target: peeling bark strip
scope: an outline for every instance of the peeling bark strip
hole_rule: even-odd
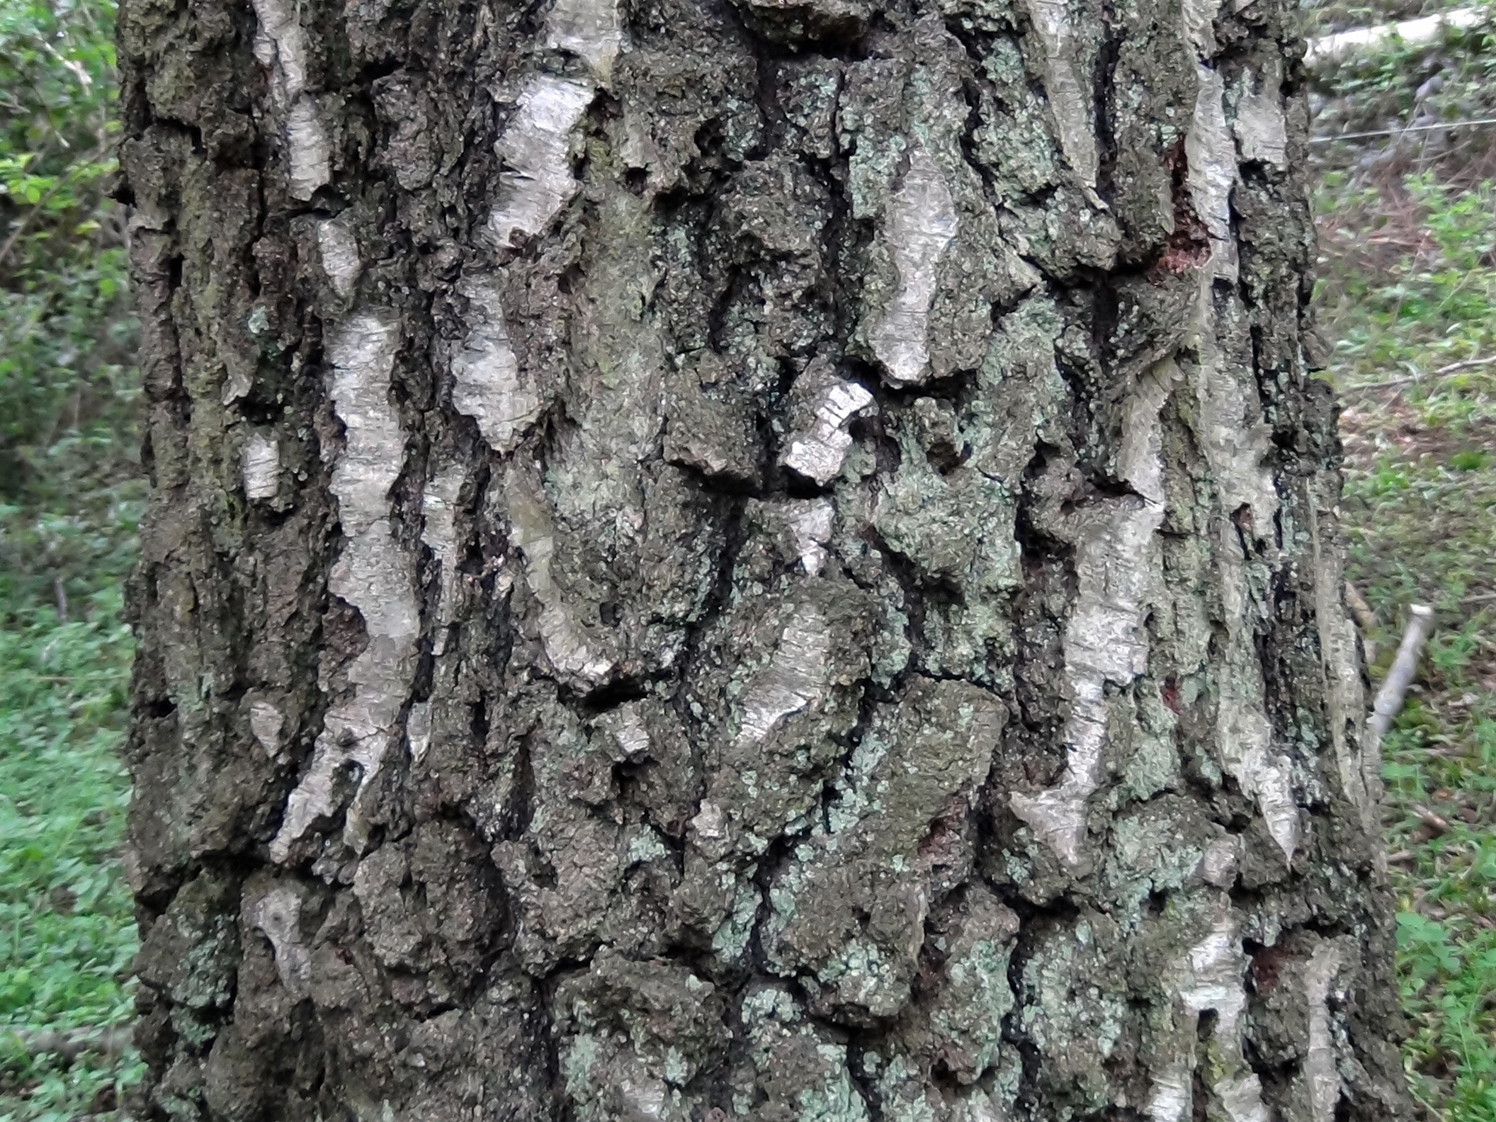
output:
[[[133,598],[142,631],[132,731],[131,875],[141,913],[142,1117],[210,1121],[730,1122],[1381,1122],[1408,1117],[1396,1050],[1391,928],[1376,833],[1376,761],[1362,743],[1363,679],[1342,601],[1334,409],[1303,356],[1311,227],[1302,192],[1306,119],[1288,1],[1051,0],[549,2],[539,8],[414,4],[125,0],[120,15],[125,142],[155,495]]]
[[[926,374],[929,360],[929,312],[937,287],[937,270],[944,252],[959,227],[951,193],[934,161],[922,146],[915,148],[900,186],[891,196],[886,235],[899,276],[898,290],[872,339],[873,350],[885,367],[890,380],[902,384],[918,381]]]
[[[332,453],[333,467],[329,489],[338,502],[338,518],[347,544],[328,574],[328,589],[361,615],[368,643],[347,670],[346,698],[328,709],[309,769],[289,796],[281,828],[269,845],[270,858],[283,863],[316,819],[339,810],[338,780],[351,779],[355,790],[345,812],[344,840],[356,853],[365,847],[370,822],[372,785],[399,730],[398,721],[409,694],[420,624],[407,555],[393,535],[389,494],[402,469],[406,435],[389,401],[398,327],[390,318],[362,311],[337,330],[328,352],[333,372],[328,398],[345,428],[343,451]]]

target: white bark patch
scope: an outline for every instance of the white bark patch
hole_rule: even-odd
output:
[[[697,814],[687,824],[698,838],[713,841],[719,840],[727,836],[727,817],[722,807],[714,802],[707,800],[701,803]]]
[[[1147,1111],[1152,1122],[1182,1122],[1191,1114],[1193,1078],[1196,1066],[1196,1028],[1201,1013],[1214,1010],[1213,1048],[1208,1070],[1211,1088],[1222,1103],[1231,1122],[1269,1122],[1269,1114],[1261,1096],[1261,1085],[1243,1055],[1241,1017],[1247,1002],[1243,978],[1247,965],[1233,917],[1228,913],[1218,918],[1209,935],[1190,950],[1169,974],[1176,999],[1189,1019],[1180,1031],[1181,1049],[1157,1069]]]
[[[605,679],[614,663],[593,648],[585,631],[575,619],[552,575],[552,564],[555,543],[551,510],[533,470],[519,467],[506,474],[505,487],[512,530],[511,542],[523,555],[526,584],[541,606],[539,625],[541,643],[547,657],[557,671],[582,678],[595,685]]]
[[[1311,504],[1309,520],[1315,581],[1316,619],[1327,689],[1326,696],[1332,742],[1343,791],[1358,807],[1364,824],[1370,830],[1376,829],[1376,807],[1379,791],[1379,760],[1359,756],[1347,735],[1347,727],[1360,721],[1367,708],[1354,627],[1341,600],[1343,572],[1339,558],[1322,551],[1321,513]],[[1379,755],[1367,751],[1366,756]]]
[[[509,247],[515,231],[531,236],[542,231],[579,188],[570,168],[571,133],[596,92],[592,84],[546,76],[532,78],[520,96],[518,106],[496,148],[507,167],[501,178],[500,200],[491,213],[487,228],[500,247]]]
[[[291,996],[299,1000],[309,996],[310,955],[302,939],[299,927],[301,898],[288,887],[275,887],[247,907],[247,917],[251,926],[263,932],[271,944],[275,966],[284,987]]]
[[[1044,86],[1053,111],[1062,149],[1070,165],[1084,186],[1094,190],[1099,163],[1095,134],[1089,76],[1082,82],[1076,60],[1075,28],[1068,0],[1028,0],[1026,7],[1044,50],[1046,72]]]
[[[1214,22],[1221,9],[1221,0],[1183,0],[1183,24],[1186,42],[1198,59],[1214,58],[1217,49],[1214,34]]]
[[[769,667],[754,680],[744,695],[742,721],[738,737],[738,742],[751,744],[763,741],[782,720],[816,702],[825,692],[829,637],[823,617],[815,607],[807,607],[802,615],[789,623],[784,630]]]
[[[1240,841],[1236,835],[1229,835],[1213,841],[1202,856],[1200,872],[1206,882],[1218,888],[1229,889],[1235,882],[1240,859]]]
[[[834,518],[834,508],[829,499],[818,499],[798,504],[789,517],[790,526],[795,535],[801,566],[807,574],[814,576],[820,573],[828,556],[826,546],[830,539]]]
[[[246,497],[251,501],[275,499],[279,489],[280,467],[278,442],[258,432],[253,432],[241,451],[241,476]]]
[[[261,700],[252,703],[250,707],[250,724],[251,732],[262,749],[273,759],[279,758],[281,751],[281,734],[284,722],[284,714],[271,703]]]
[[[617,717],[611,722],[610,733],[617,752],[616,760],[639,760],[646,756],[651,746],[651,738],[636,705],[632,703],[615,710]]]
[[[432,654],[439,668],[448,646],[451,626],[457,614],[456,602],[460,583],[456,519],[458,496],[467,475],[462,464],[453,463],[439,470],[425,485],[421,497],[422,542],[431,552],[438,571],[438,587],[433,611]],[[429,750],[432,733],[432,703],[428,700],[412,704],[406,720],[406,740],[412,761],[419,763]]]
[[[613,64],[625,41],[619,17],[617,0],[556,0],[547,18],[547,47],[567,51],[580,57],[586,62],[601,83],[605,85],[610,81]]]
[[[327,219],[318,224],[317,232],[322,267],[336,293],[344,297],[351,295],[362,268],[356,237],[347,223],[340,219]]]
[[[272,98],[276,106],[287,113],[286,135],[288,148],[290,191],[294,199],[309,200],[318,188],[330,181],[331,144],[318,116],[314,100],[307,93],[307,47],[305,34],[298,21],[296,3],[285,0],[252,0],[258,23],[254,51],[257,59],[272,71],[270,86]]]
[[[418,764],[423,759],[430,746],[432,725],[431,702],[425,701],[412,704],[407,720],[407,738],[411,759]]]
[[[1240,375],[1226,367],[1214,336],[1210,269],[1202,270],[1196,313],[1200,325],[1197,343],[1200,356],[1197,391],[1199,436],[1218,489],[1218,555],[1228,644],[1221,664],[1216,736],[1219,763],[1258,804],[1269,833],[1290,862],[1296,848],[1299,828],[1298,811],[1293,796],[1289,761],[1273,748],[1273,730],[1265,712],[1265,691],[1250,615],[1264,610],[1253,602],[1235,518],[1239,516],[1269,537],[1279,504],[1268,463],[1272,437],[1255,403],[1250,403]]]
[[[1221,691],[1217,721],[1217,751],[1222,767],[1236,779],[1242,790],[1256,801],[1269,833],[1289,863],[1296,849],[1299,831],[1298,810],[1293,797],[1289,761],[1272,747],[1273,730],[1265,714],[1265,694],[1260,667],[1250,633],[1238,616],[1228,620],[1228,646],[1221,672]],[[1229,582],[1240,581],[1239,565],[1223,565],[1223,580]],[[1222,542],[1222,549],[1238,548],[1234,539]]]
[[[885,234],[900,282],[883,319],[870,336],[871,347],[892,381],[901,384],[918,382],[928,375],[930,310],[936,292],[939,261],[959,228],[953,197],[942,173],[928,152],[917,144],[911,149],[909,166],[898,188],[890,196]]]
[[[303,95],[292,107],[287,117],[287,136],[290,171],[289,177],[291,197],[304,201],[312,198],[317,190],[331,181],[331,144],[312,97]]]
[[[1239,1071],[1234,1075],[1220,1080],[1213,1088],[1222,1103],[1231,1122],[1272,1122],[1272,1116],[1263,1101],[1259,1076],[1249,1071]]]
[[[252,53],[260,64],[268,69],[274,69],[277,58],[277,43],[266,31],[263,24],[257,24],[252,45]],[[278,80],[273,88],[273,92],[277,97],[281,96],[282,90],[281,85]]]
[[[852,418],[873,401],[873,396],[866,388],[856,382],[840,382],[828,388],[816,410],[815,421],[810,431],[792,440],[787,453],[783,457],[783,463],[796,472],[823,485],[839,474],[853,439],[846,429]]]
[[[1086,801],[1097,788],[1106,745],[1110,705],[1105,692],[1107,683],[1126,688],[1147,669],[1148,648],[1144,621],[1153,587],[1152,567],[1153,539],[1164,518],[1159,414],[1179,372],[1172,361],[1165,361],[1144,374],[1128,405],[1118,470],[1143,499],[1112,500],[1080,514],[1076,545],[1077,599],[1062,640],[1072,707],[1065,726],[1067,765],[1057,785],[1034,796],[1015,791],[1009,798],[1014,812],[1070,866],[1080,863]]]
[[[1187,181],[1194,211],[1207,228],[1212,248],[1212,265],[1215,275],[1234,280],[1236,275],[1236,244],[1230,228],[1230,195],[1237,176],[1236,146],[1225,116],[1223,79],[1215,70],[1203,63],[1196,63],[1199,85],[1192,123],[1186,137]]]
[[[1152,1122],[1182,1122],[1190,1108],[1192,1099],[1192,1063],[1187,1059],[1176,1058],[1157,1070],[1154,1075],[1152,1092],[1148,1106],[1148,1115]]]
[[[1309,1010],[1308,1047],[1303,1070],[1311,1108],[1309,1117],[1314,1122],[1332,1122],[1342,1089],[1330,1027],[1328,1000],[1331,985],[1342,964],[1341,946],[1332,942],[1322,942],[1315,948],[1305,973],[1306,998]]]
[[[1242,159],[1267,164],[1279,169],[1286,167],[1287,126],[1281,103],[1281,77],[1275,68],[1263,76],[1261,94],[1248,89],[1238,100],[1233,126]]]
[[[625,1077],[618,1084],[619,1096],[628,1110],[626,1117],[648,1120],[662,1118],[668,1090],[663,1081],[645,1073],[638,1081]]]
[[[490,278],[467,278],[459,284],[457,291],[469,301],[470,314],[469,333],[450,363],[454,377],[453,406],[460,412],[475,419],[486,442],[498,453],[512,452],[541,414],[541,401],[534,387],[522,375],[509,340],[498,289]]]
[[[397,729],[413,676],[420,627],[410,560],[392,535],[389,493],[403,466],[405,435],[389,397],[398,337],[396,323],[369,312],[358,313],[339,329],[328,350],[333,370],[330,394],[335,412],[345,427],[345,447],[335,456],[330,490],[337,499],[345,546],[330,575],[329,590],[362,614],[368,644],[347,670],[348,692],[329,709],[310,766],[289,799],[283,823],[270,848],[273,859],[283,862],[316,818],[335,813],[335,781],[352,768],[356,789],[345,816],[344,842],[360,853],[367,837],[367,796]]]
[[[427,483],[422,495],[422,541],[431,551],[439,569],[438,602],[436,606],[436,631],[433,641],[433,656],[445,654],[448,627],[454,619],[458,572],[458,563],[455,519],[458,496],[466,474],[462,464],[452,464],[442,469]]]
[[[255,47],[256,58],[273,71],[272,93],[283,107],[302,94],[306,86],[307,49],[305,35],[297,20],[297,5],[287,0],[251,0],[259,24]]]

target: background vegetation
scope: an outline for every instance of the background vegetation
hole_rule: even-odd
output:
[[[139,1066],[131,1053],[86,1054],[69,1063],[55,1052],[30,1056],[37,1031],[80,1029],[91,1035],[128,1022],[131,1012],[130,964],[137,945],[130,902],[117,862],[128,788],[118,758],[132,645],[121,615],[121,585],[130,565],[143,488],[136,465],[136,371],[131,367],[134,327],[127,313],[122,218],[104,194],[114,167],[112,5],[104,0],[0,0],[0,1119],[59,1119],[112,1110]]]
[[[1319,304],[1332,376],[1346,401],[1347,493],[1343,513],[1352,535],[1351,581],[1364,597],[1375,681],[1385,672],[1410,602],[1432,603],[1441,621],[1418,687],[1385,745],[1390,849],[1400,906],[1399,984],[1415,1030],[1404,1051],[1409,1077],[1427,1116],[1453,1122],[1496,1122],[1496,509],[1496,126],[1461,123],[1496,118],[1496,40],[1479,30],[1414,49],[1394,44],[1320,76],[1315,127],[1322,253]],[[111,0],[0,0],[0,1122],[114,1113],[139,1068],[128,1048],[64,1057],[33,1047],[43,1031],[92,1038],[129,1023],[135,933],[118,857],[128,787],[118,762],[131,644],[120,606],[141,505],[132,324],[124,294],[123,217],[106,196],[113,169]],[[1305,12],[1309,32],[1363,26],[1434,9],[1419,0],[1336,0]]]
[[[1384,745],[1388,841],[1399,902],[1399,985],[1413,1032],[1403,1051],[1414,1093],[1428,1117],[1453,1122],[1496,1122],[1496,572],[1496,185],[1496,22],[1418,49],[1396,44],[1320,76],[1319,109],[1315,120],[1320,246],[1319,317],[1330,350],[1329,371],[1341,392],[1348,471],[1342,513],[1351,535],[1350,579],[1369,605],[1373,682],[1389,667],[1411,602],[1434,606],[1439,622],[1419,683]],[[1326,10],[1321,17],[1339,26],[1361,26],[1420,12],[1406,6]],[[1338,143],[1327,138],[1360,133],[1384,134]]]

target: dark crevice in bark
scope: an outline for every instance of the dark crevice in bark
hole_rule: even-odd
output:
[[[1103,37],[1097,55],[1092,78],[1092,96],[1095,113],[1098,163],[1096,181],[1097,195],[1110,206],[1116,198],[1115,170],[1118,156],[1117,139],[1116,73],[1122,44],[1126,37],[1126,30],[1115,25],[1115,0],[1099,0]]]

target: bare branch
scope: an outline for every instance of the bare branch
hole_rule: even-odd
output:
[[[1434,610],[1426,605],[1413,605],[1410,609],[1410,619],[1398,651],[1388,675],[1376,697],[1372,713],[1367,724],[1367,753],[1378,751],[1380,744],[1393,719],[1402,707],[1406,693],[1415,675],[1423,649],[1434,627]]]

